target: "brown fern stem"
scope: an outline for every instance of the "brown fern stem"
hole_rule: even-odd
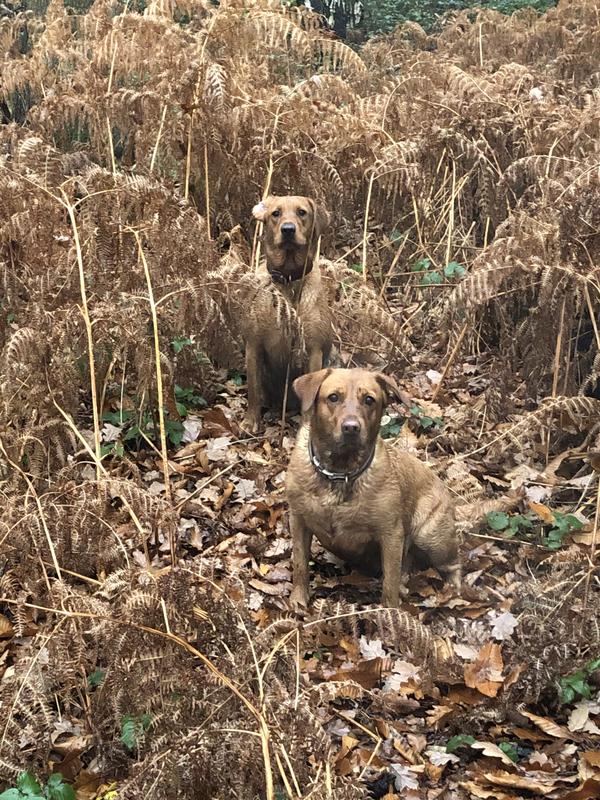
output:
[[[96,373],[92,327],[88,306],[83,257],[74,208],[62,186],[61,190],[64,200],[63,205],[67,209],[73,233],[79,273],[79,282],[82,305],[81,309],[86,331],[88,356],[90,373],[90,383],[93,423],[93,428],[96,462],[96,477],[98,481],[100,476],[99,466],[101,458],[100,418],[98,406],[98,396],[96,382]]]

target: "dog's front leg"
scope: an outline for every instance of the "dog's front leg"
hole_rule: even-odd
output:
[[[301,517],[290,510],[290,530],[292,538],[293,554],[293,587],[290,599],[292,606],[296,609],[308,607],[309,593],[309,564],[312,535]]]
[[[383,574],[382,603],[383,607],[398,607],[402,579],[403,559],[405,547],[405,533],[401,522],[395,527],[383,533],[381,540],[381,558]]]
[[[248,405],[247,412],[244,418],[243,427],[251,433],[257,433],[260,424],[262,401],[262,375],[260,347],[253,342],[247,342],[245,355],[247,379],[248,399]]]

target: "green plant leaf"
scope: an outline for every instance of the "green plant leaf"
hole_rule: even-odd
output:
[[[565,519],[569,526],[569,532],[576,530],[579,530],[583,528],[583,524],[578,518],[573,515],[569,514],[570,515],[566,515]]]
[[[165,425],[166,434],[171,443],[176,446],[181,443],[185,430],[183,424],[177,420],[166,420]]]
[[[76,800],[76,795],[74,790],[71,785],[65,783],[62,774],[58,773],[54,773],[48,780],[46,788],[46,797],[50,800]]]
[[[350,265],[350,268],[354,271],[360,274],[364,273],[363,272],[363,267],[362,263],[354,263]]]
[[[103,681],[107,672],[97,667],[88,677],[88,684],[90,688],[94,688],[100,685]]]
[[[474,737],[470,735],[463,734],[459,734],[450,738],[446,745],[446,753],[454,753],[459,747],[464,746],[469,746],[476,741]]]
[[[600,669],[600,657],[586,663],[584,668],[587,673],[590,674],[596,670]]]
[[[501,742],[498,746],[512,761],[516,763],[519,758],[518,753],[518,749],[516,744],[509,742]]]
[[[436,271],[434,271],[425,273],[421,280],[421,285],[424,286],[437,285],[442,283],[442,275]]]
[[[110,423],[116,426],[122,425],[123,423],[132,419],[135,413],[131,410],[119,410],[114,412],[109,411],[102,414],[102,420]]]
[[[380,428],[380,435],[385,439],[390,438],[394,438],[399,435],[402,429],[404,422],[400,418],[396,418],[391,420]]]
[[[428,271],[431,264],[430,259],[426,258],[418,261],[413,264],[410,271],[417,272],[424,272]]]
[[[130,751],[136,747],[138,736],[138,726],[135,718],[131,715],[127,715],[123,717],[121,725],[121,735],[120,739]]]
[[[444,268],[444,277],[451,278],[455,276],[460,278],[464,276],[466,272],[465,267],[455,261],[451,261]]]
[[[571,686],[561,686],[561,699],[562,703],[567,704],[572,703],[575,698],[575,693]]]
[[[232,381],[236,386],[243,386],[246,382],[246,378],[245,374],[236,369],[230,369],[227,374],[228,379]]]
[[[175,354],[179,354],[183,349],[185,347],[193,344],[191,338],[185,336],[177,337],[171,341],[171,345],[175,353]]]
[[[498,511],[493,511],[486,514],[486,520],[491,529],[495,531],[502,531],[509,527],[510,521],[508,514]]]
[[[17,788],[13,787],[3,791],[0,795],[0,800],[22,800],[25,796]]]
[[[17,780],[17,787],[25,797],[39,797],[43,796],[41,787],[33,774],[27,771],[22,773]]]

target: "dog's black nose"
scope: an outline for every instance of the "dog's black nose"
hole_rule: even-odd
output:
[[[293,237],[296,231],[296,227],[294,223],[290,222],[286,222],[281,225],[281,232],[284,237],[289,238]]]
[[[342,433],[346,435],[356,435],[360,432],[361,428],[360,421],[356,418],[349,418],[344,420],[341,425]]]

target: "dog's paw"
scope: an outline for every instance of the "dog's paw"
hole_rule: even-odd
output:
[[[244,417],[240,426],[241,430],[249,434],[253,435],[257,434],[260,428],[260,418],[257,418],[254,414],[247,413]]]
[[[309,599],[308,592],[300,586],[294,586],[290,596],[290,604],[293,610],[297,613],[303,612],[307,610]]]

